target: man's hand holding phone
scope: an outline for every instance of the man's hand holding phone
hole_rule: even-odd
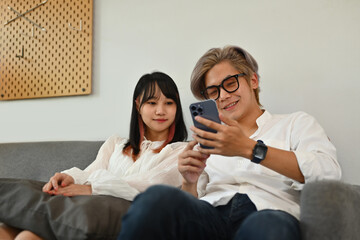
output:
[[[250,159],[252,155],[252,151],[248,151],[253,149],[255,142],[245,135],[241,128],[240,124],[236,121],[219,114],[219,118],[224,124],[217,123],[213,121],[200,117],[195,117],[197,122],[202,125],[214,130],[215,132],[211,132],[195,127],[194,126],[190,128],[194,133],[193,138],[201,145],[209,147],[207,148],[199,148],[199,151],[204,154],[215,154],[227,156],[240,156],[245,157]]]

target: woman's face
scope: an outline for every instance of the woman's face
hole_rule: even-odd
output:
[[[153,141],[157,141],[166,140],[168,136],[170,126],[171,126],[175,119],[177,107],[175,102],[171,99],[166,97],[161,91],[158,86],[154,97],[143,103],[143,104],[139,110],[139,113],[145,125],[144,132],[145,137],[149,140]]]

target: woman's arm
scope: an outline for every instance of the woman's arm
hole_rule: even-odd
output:
[[[75,183],[76,184],[84,184],[91,173],[98,169],[108,168],[108,163],[112,153],[114,151],[115,145],[121,142],[123,142],[126,140],[116,136],[112,136],[106,140],[104,144],[100,148],[96,158],[84,171],[76,167],[71,168],[60,173],[56,173],[50,178],[49,182],[44,185],[43,191],[48,193],[53,194],[53,190],[57,191],[61,187],[65,187]]]
[[[126,139],[118,137],[119,136],[114,135],[107,139],[104,144],[100,148],[96,158],[90,165],[83,170],[80,169],[76,167],[63,171],[62,172],[74,178],[74,183],[77,184],[84,184],[87,180],[87,179],[90,175],[92,173],[97,170],[102,169],[107,169],[111,155],[113,154],[115,147],[117,144],[121,144],[126,142]]]

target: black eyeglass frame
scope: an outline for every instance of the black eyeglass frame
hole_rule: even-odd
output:
[[[204,91],[201,91],[201,95],[206,99],[210,99],[209,98],[207,95],[206,90],[210,88],[216,87],[218,91],[217,90],[218,94],[217,98],[213,99],[214,100],[216,101],[220,96],[220,87],[226,91],[226,92],[231,93],[235,92],[239,87],[240,86],[238,78],[247,75],[244,73],[241,73],[237,74],[229,76],[222,80],[222,81],[220,85],[213,85],[206,88],[205,89]],[[235,90],[231,91],[229,91],[225,88],[224,87],[224,82],[232,77],[236,77],[235,78],[237,82],[237,88]]]

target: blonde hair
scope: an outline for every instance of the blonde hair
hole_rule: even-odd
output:
[[[198,61],[192,73],[191,78],[191,90],[194,96],[199,99],[204,99],[204,96],[200,93],[205,90],[205,77],[206,73],[216,65],[224,61],[228,61],[231,65],[241,73],[245,73],[245,77],[250,87],[250,80],[253,73],[257,74],[259,80],[260,77],[258,73],[258,65],[256,61],[248,52],[241,48],[236,46],[226,46],[223,48],[213,48],[207,51]],[[255,94],[256,99],[259,106],[261,106],[259,99],[260,86],[253,90]]]

